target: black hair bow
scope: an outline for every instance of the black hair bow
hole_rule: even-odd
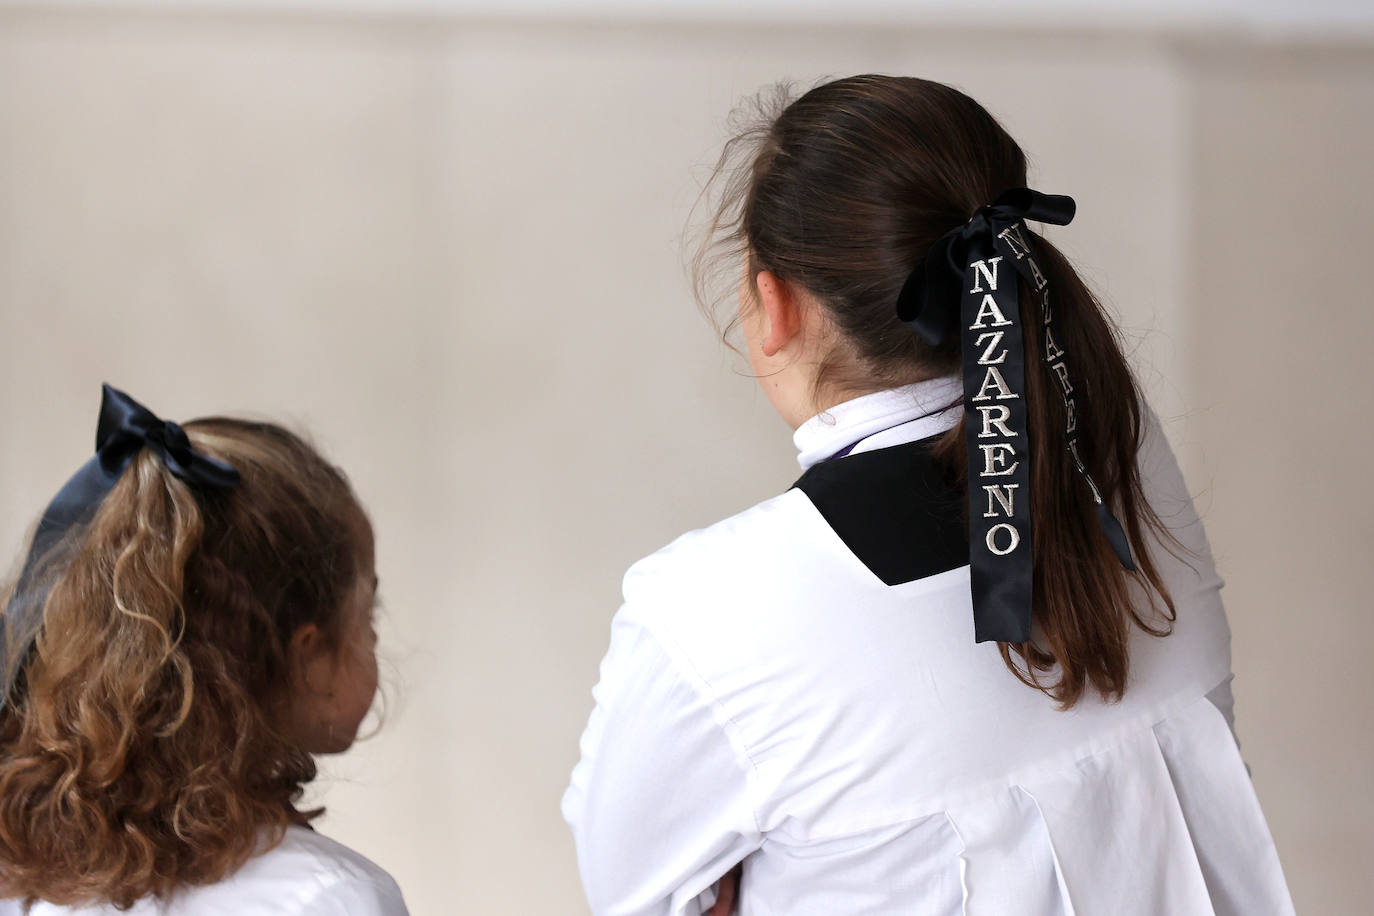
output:
[[[71,526],[88,520],[138,453],[145,447],[153,450],[172,474],[196,489],[207,491],[227,490],[237,486],[240,480],[238,472],[228,464],[195,451],[183,429],[176,423],[162,420],[127,394],[105,383],[102,387],[102,399],[96,437],[96,455],[69,480],[45,510],[30,555],[31,562],[56,543]]]
[[[962,357],[968,485],[971,583],[976,641],[1024,642],[1030,640],[1033,584],[1030,454],[1025,381],[1025,339],[1019,305],[1019,276],[1041,296],[1043,361],[1060,385],[1066,410],[1065,446],[1091,493],[1101,528],[1125,569],[1135,568],[1126,536],[1080,459],[1077,443],[1077,414],[1082,393],[1074,386],[1050,305],[1048,281],[1031,252],[1024,219],[1066,226],[1076,213],[1073,198],[1015,187],[935,242],[905,281],[897,300],[897,316],[926,342],[937,346],[959,333]]]
[[[140,451],[146,447],[153,450],[172,474],[199,491],[225,491],[239,485],[241,475],[229,464],[195,451],[183,429],[176,423],[162,420],[128,395],[106,384],[102,386],[102,400],[96,438],[96,453],[67,482],[44,510],[15,590],[6,606],[0,636],[0,663],[5,666],[4,694],[0,694],[0,706],[13,679],[15,664],[28,649],[41,623],[40,613],[52,583],[53,570],[40,568],[51,552],[76,525],[87,523]],[[10,651],[11,647],[24,647],[17,654]]]
[[[106,384],[102,388],[102,402],[97,431],[96,447],[101,466],[108,471],[122,472],[134,455],[144,447],[152,448],[172,474],[197,489],[215,491],[235,488],[241,480],[238,472],[226,463],[194,451],[184,430],[175,422],[162,420],[128,395]]]
[[[1015,188],[1002,193],[993,204],[978,209],[967,223],[950,231],[934,243],[906,280],[898,296],[897,315],[930,345],[938,345],[947,339],[957,324],[967,266],[975,249],[983,256],[991,254],[997,234],[1008,227],[1016,226],[1026,219],[1058,225],[1068,225],[1076,213],[1076,204],[1072,198],[1064,195],[1049,195],[1027,188]]]

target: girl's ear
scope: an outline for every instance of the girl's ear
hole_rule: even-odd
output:
[[[802,325],[801,304],[793,286],[765,269],[755,274],[754,283],[758,301],[766,319],[766,332],[762,342],[762,353],[771,358],[784,349],[799,333]]]
[[[313,655],[318,649],[321,639],[321,634],[318,627],[313,623],[307,623],[300,626],[291,637],[290,644],[290,651],[293,661],[303,656]]]
[[[327,672],[321,670],[329,660],[326,644],[322,633],[317,625],[313,623],[302,624],[293,634],[288,647],[289,661],[293,679],[299,687],[304,687],[314,692],[323,692],[317,685],[328,683]]]

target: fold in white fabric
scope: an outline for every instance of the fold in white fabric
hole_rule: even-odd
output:
[[[805,470],[851,446],[854,453],[920,440],[952,428],[963,414],[963,383],[959,377],[945,377],[898,389],[885,390],[847,401],[813,417],[795,431],[793,439],[798,451],[798,463]]]
[[[1210,551],[1173,457],[1152,414],[1139,460],[1147,497],[1184,548],[1180,556],[1150,544],[1179,611],[1173,634],[1160,640],[1138,631],[1132,638],[1132,676],[1125,699],[1111,705],[1088,696],[1068,712],[1011,676],[994,644],[974,644],[967,567],[889,588],[846,548],[802,492],[793,490],[668,546],[630,569],[573,777],[563,799],[592,911],[599,916],[697,916],[710,904],[713,884],[736,862],[744,861],[739,916],[1098,914],[1284,914],[1293,912],[1274,846],[1220,704],[1229,707],[1229,637]],[[795,436],[804,467],[854,445],[854,452],[932,436],[958,420],[940,408],[947,379],[849,402],[804,425]]]

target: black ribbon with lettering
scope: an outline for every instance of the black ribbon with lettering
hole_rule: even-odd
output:
[[[96,453],[65,484],[43,512],[14,593],[6,605],[0,635],[0,664],[5,666],[4,692],[0,694],[1,706],[15,675],[14,668],[41,626],[41,614],[55,571],[43,565],[52,563],[52,552],[75,527],[88,523],[138,453],[147,448],[154,451],[173,475],[200,491],[222,491],[237,487],[241,478],[234,467],[194,450],[184,430],[174,422],[162,420],[125,393],[104,384],[96,438]]]
[[[1067,411],[1066,448],[1089,489],[1104,532],[1125,569],[1135,569],[1126,538],[1078,455],[1076,426],[1077,404],[1066,355],[1057,343],[1047,281],[1029,250],[1023,219],[1067,226],[1076,211],[1072,198],[1019,188],[1008,191],[936,242],[905,282],[897,301],[897,315],[928,343],[938,346],[957,331],[961,336],[967,452],[971,583],[976,641],[1027,642],[1031,637],[1033,569],[1030,503],[1030,443],[1025,392],[1025,339],[1020,311],[1018,274],[1041,295],[1045,348],[1042,358],[1061,386]]]

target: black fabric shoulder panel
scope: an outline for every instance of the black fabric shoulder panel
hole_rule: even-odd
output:
[[[807,496],[847,547],[886,585],[896,585],[924,578],[969,564],[966,500],[932,455],[933,438],[821,462],[811,468],[793,485]]]

